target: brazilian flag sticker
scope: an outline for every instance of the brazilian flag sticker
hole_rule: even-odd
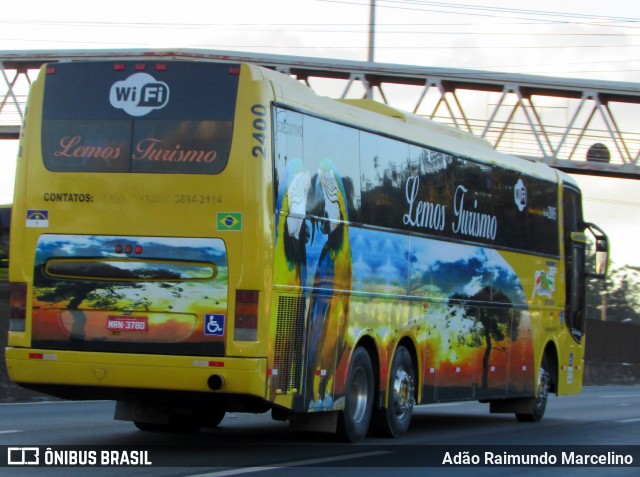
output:
[[[242,231],[242,212],[217,212],[217,231]]]

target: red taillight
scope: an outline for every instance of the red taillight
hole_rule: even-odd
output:
[[[26,313],[27,291],[27,283],[19,282],[10,282],[10,310],[9,331],[25,332],[26,323]]]
[[[240,328],[245,329],[257,329],[257,315],[240,315],[236,314],[235,327],[236,329]]]
[[[147,66],[143,63],[138,63],[134,65],[134,70],[137,71],[145,71],[146,67]]]
[[[54,66],[47,66],[46,71],[47,74],[51,75],[56,74],[56,67]]]
[[[242,341],[257,341],[257,336],[258,314],[259,292],[254,290],[236,290],[236,304],[234,328],[234,339]]]
[[[234,66],[230,67],[229,66],[228,73],[231,75],[239,75],[241,70],[240,67],[232,67]]]
[[[259,292],[254,290],[236,290],[236,303],[240,302],[244,304],[258,304]]]
[[[167,71],[167,64],[161,63],[155,65],[155,70],[158,71]]]
[[[134,253],[138,255],[142,254],[144,250],[142,245],[134,245],[130,244],[124,245],[120,244],[116,244],[113,251],[117,254],[130,254]]]
[[[123,63],[115,63],[114,66],[114,71],[125,71],[125,64]]]

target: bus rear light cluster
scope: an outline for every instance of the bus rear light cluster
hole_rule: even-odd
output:
[[[259,292],[255,290],[236,290],[236,305],[234,327],[234,339],[241,341],[257,341],[257,336],[258,314]]]
[[[139,72],[146,71],[148,67],[151,67],[151,65],[146,63],[135,63],[133,66],[133,70]],[[124,63],[114,63],[113,68],[114,66],[114,71],[119,72],[126,71],[128,66]],[[167,63],[157,63],[152,67],[157,71],[162,72],[167,71]]]
[[[10,282],[10,310],[9,331],[24,332],[26,328],[26,314],[27,292],[27,283],[21,282]]]
[[[116,254],[123,254],[123,253],[128,255],[133,253],[139,255],[143,253],[143,247],[140,245],[134,245],[128,244],[124,245],[120,244],[116,244],[115,248],[114,250]]]

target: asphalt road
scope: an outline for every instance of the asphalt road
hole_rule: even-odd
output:
[[[228,414],[217,429],[194,434],[165,434],[138,431],[131,423],[112,420],[114,402],[49,402],[0,404],[0,446],[37,447],[42,460],[48,447],[57,453],[59,459],[71,459],[67,446],[82,446],[84,452],[94,452],[98,462],[103,450],[123,449],[148,452],[145,457],[156,466],[98,467],[92,468],[71,466],[45,467],[15,466],[0,468],[0,475],[39,476],[176,476],[279,475],[303,476],[328,475],[370,476],[421,475],[495,476],[502,475],[548,475],[552,472],[565,476],[640,475],[640,467],[584,466],[549,468],[545,465],[514,468],[496,463],[495,457],[530,454],[541,460],[555,454],[562,460],[562,452],[614,454],[640,465],[640,387],[587,387],[580,396],[551,398],[542,423],[518,423],[512,415],[489,415],[488,405],[474,402],[424,406],[416,409],[410,430],[406,436],[396,439],[368,438],[360,445],[338,444],[325,434],[293,433],[285,423],[272,421],[269,415]],[[494,460],[490,465],[442,466],[442,460],[476,456],[485,465],[486,452],[492,452]],[[136,458],[135,452],[122,457],[122,452],[118,458]],[[8,452],[8,447],[0,447],[0,452]],[[157,467],[163,463],[172,467]]]

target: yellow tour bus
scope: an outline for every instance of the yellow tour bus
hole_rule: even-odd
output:
[[[608,243],[604,233],[582,219],[580,190],[570,176],[541,164],[498,153],[481,139],[369,100],[333,100],[320,97],[293,78],[254,65],[188,61],[95,61],[44,65],[30,92],[17,167],[10,256],[10,328],[6,358],[11,379],[22,386],[65,399],[106,399],[116,401],[115,419],[128,420],[144,431],[192,431],[219,425],[226,412],[267,412],[297,428],[330,431],[346,441],[360,441],[369,432],[396,437],[407,431],[415,404],[471,400],[490,403],[490,412],[513,413],[520,421],[540,421],[550,394],[580,393],[584,368],[585,288],[585,231],[595,233],[599,276],[605,272]]]

